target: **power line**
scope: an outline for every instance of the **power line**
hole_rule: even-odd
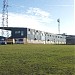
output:
[[[6,32],[7,38],[9,36],[9,32],[7,31],[4,31],[4,27],[8,27],[8,0],[3,0],[3,4],[2,17],[2,27],[3,27],[2,31],[2,35],[3,37],[5,32]]]

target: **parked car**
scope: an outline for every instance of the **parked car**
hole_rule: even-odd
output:
[[[1,45],[5,45],[6,43],[5,37],[0,36],[0,43]]]

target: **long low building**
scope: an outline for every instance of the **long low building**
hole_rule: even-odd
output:
[[[27,28],[23,28],[19,27],[21,28],[17,27],[3,27],[5,28],[1,27],[0,28],[1,29],[12,31],[11,32],[11,38],[10,36],[7,40],[6,38],[7,43],[24,43],[24,44],[28,43],[41,44],[66,44],[66,36],[64,35],[60,35],[47,32],[45,32],[38,30]]]

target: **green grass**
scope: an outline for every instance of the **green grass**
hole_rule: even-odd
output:
[[[27,45],[20,44],[16,45],[0,45],[0,75],[75,75],[75,51],[74,52],[75,48],[75,45],[35,45],[31,44],[33,45]]]

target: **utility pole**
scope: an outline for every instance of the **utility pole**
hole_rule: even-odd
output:
[[[58,34],[60,34],[60,19],[57,19],[58,25]]]
[[[4,33],[6,32],[6,36],[9,37],[9,33],[8,30],[6,31],[4,31],[4,27],[8,27],[8,0],[3,0],[3,4],[2,17],[2,28],[3,26],[2,32],[2,36],[4,36],[5,34]]]

